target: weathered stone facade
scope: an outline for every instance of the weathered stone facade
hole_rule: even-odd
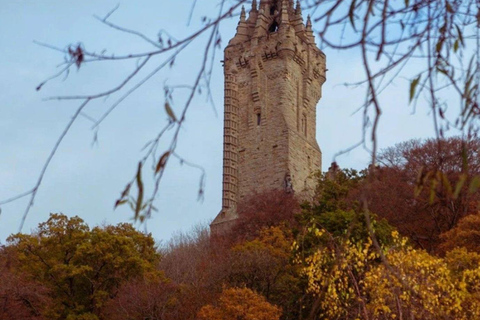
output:
[[[310,17],[304,26],[299,2],[294,9],[293,0],[262,0],[258,9],[254,0],[248,19],[243,8],[235,37],[230,40],[225,50],[224,66],[225,86],[223,188],[222,210],[211,225],[212,231],[220,230],[236,219],[238,203],[255,192],[277,189],[303,194],[314,189],[314,180],[308,177],[315,171],[321,169],[321,152],[316,140],[316,106],[321,96],[321,88],[325,80],[325,54],[316,47]]]

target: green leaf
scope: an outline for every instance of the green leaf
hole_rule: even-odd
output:
[[[410,101],[411,103],[415,95],[417,86],[418,86],[421,77],[419,74],[419,76],[411,81],[410,88]]]
[[[172,122],[177,122],[176,116],[175,115],[168,101],[166,101],[165,104],[165,109],[169,117]]]
[[[472,180],[469,187],[469,191],[470,193],[474,193],[477,192],[480,186],[480,176],[475,176]]]
[[[409,7],[409,0],[405,0],[405,7]]]
[[[459,46],[459,40],[457,39],[454,43],[453,49],[455,54],[458,50]]]

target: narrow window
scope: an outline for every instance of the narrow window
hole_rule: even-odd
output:
[[[304,114],[302,115],[301,124],[301,128],[304,135],[307,136],[307,122],[306,115]]]
[[[260,125],[261,123],[261,114],[259,113],[257,113],[257,125]]]
[[[269,32],[272,33],[277,32],[278,28],[278,24],[275,20],[271,25],[269,29]]]

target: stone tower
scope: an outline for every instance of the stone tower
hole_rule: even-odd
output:
[[[224,73],[225,79],[224,116],[223,194],[221,211],[211,225],[212,232],[216,232],[228,227],[237,217],[237,205],[249,195],[267,190],[280,189],[302,195],[308,194],[314,187],[314,181],[309,177],[311,173],[321,168],[321,152],[315,137],[316,129],[316,106],[321,96],[321,88],[325,80],[325,54],[316,47],[310,17],[304,26],[299,1],[294,8],[293,0],[261,0],[258,8],[256,0],[254,0],[248,18],[243,7],[236,34],[230,41],[224,52]]]

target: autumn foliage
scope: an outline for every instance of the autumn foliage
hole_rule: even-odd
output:
[[[436,144],[432,141],[412,141],[381,152],[379,168],[360,171],[345,169],[317,175],[318,183],[313,201],[300,203],[290,192],[274,191],[256,195],[239,205],[239,222],[224,234],[211,236],[208,226],[197,226],[191,232],[175,234],[169,242],[156,246],[151,236],[137,231],[129,224],[110,225],[91,228],[79,218],[54,213],[32,233],[12,235],[0,250],[0,319],[52,320],[224,320],[248,320],[387,319],[466,320],[480,318],[480,215],[476,209],[478,201],[478,173],[477,140],[466,143],[453,138]]]
[[[247,288],[231,288],[223,291],[215,305],[206,305],[200,310],[198,316],[200,320],[229,320],[233,319],[244,320],[279,320],[281,313],[281,309],[268,303],[264,297]]]
[[[295,214],[300,211],[300,206],[298,200],[294,197],[293,193],[286,193],[282,190],[273,190],[254,194],[244,201],[239,204],[238,213],[239,217],[238,221],[231,231],[229,235],[235,237],[239,240],[251,239],[257,236],[262,228],[277,226],[281,224],[286,224],[292,227],[295,223]]]
[[[381,152],[378,159],[381,165],[377,170],[375,180],[368,185],[366,194],[369,200],[369,209],[379,215],[385,218],[403,234],[407,236],[419,246],[429,251],[436,251],[440,241],[439,236],[456,226],[461,218],[477,212],[480,197],[478,192],[471,192],[476,190],[480,181],[480,141],[476,139],[465,141],[459,138],[450,138],[442,140],[429,140],[425,141],[413,140],[398,144]]]

